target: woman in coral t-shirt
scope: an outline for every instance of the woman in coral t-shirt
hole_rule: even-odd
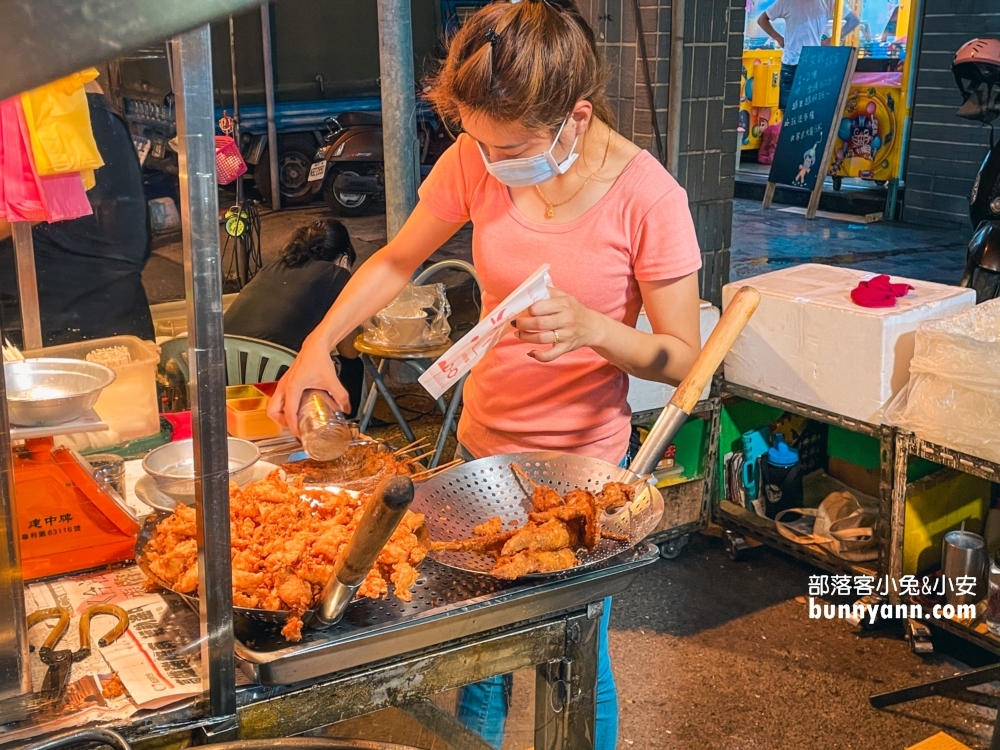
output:
[[[489,5],[468,20],[450,43],[447,58],[428,93],[443,118],[461,124],[464,132],[440,159],[420,189],[420,201],[398,235],[359,269],[316,330],[306,340],[296,361],[280,383],[268,412],[295,431],[297,406],[304,388],[324,388],[349,412],[348,396],[336,378],[329,354],[336,343],[390,302],[424,262],[466,222],[473,222],[473,259],[483,284],[484,309],[489,311],[543,263],[551,264],[552,298],[538,302],[517,319],[515,336],[506,336],[473,369],[465,385],[464,410],[459,427],[460,452],[474,458],[519,451],[562,450],[622,462],[631,436],[626,375],[675,384],[687,374],[700,348],[698,283],[700,255],[685,193],[655,158],[614,131],[605,91],[606,74],[591,30],[571,0],[527,0]],[[459,718],[498,748],[502,739],[509,680],[497,678],[464,689]],[[617,731],[617,700],[607,652],[608,607],[602,624],[598,690],[597,750],[613,750]],[[643,304],[655,333],[638,332],[634,326]]]

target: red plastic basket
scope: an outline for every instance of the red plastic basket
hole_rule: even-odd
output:
[[[218,185],[226,185],[232,182],[242,175],[247,172],[247,166],[243,159],[238,146],[232,138],[227,136],[215,136],[217,176]]]

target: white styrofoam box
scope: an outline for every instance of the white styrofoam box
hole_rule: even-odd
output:
[[[662,409],[673,396],[676,388],[668,384],[640,379],[629,375],[628,403],[633,413],[645,411]],[[709,302],[701,301],[700,308],[700,332],[703,345],[720,319],[720,311]],[[640,312],[636,327],[638,331],[653,332],[647,316],[644,310]],[[710,383],[702,394],[703,399],[708,397],[710,389]]]
[[[725,380],[868,423],[881,423],[883,409],[908,380],[916,328],[923,321],[941,318],[975,305],[975,293],[968,289],[893,276],[892,283],[908,283],[915,288],[890,308],[866,308],[855,304],[850,297],[851,290],[874,274],[854,269],[814,264],[802,264],[726,285],[723,289],[723,308],[741,286],[750,285],[761,293],[761,303],[725,360]]]

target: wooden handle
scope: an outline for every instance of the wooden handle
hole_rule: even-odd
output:
[[[702,392],[758,306],[760,299],[760,293],[752,287],[744,286],[738,290],[702,349],[690,371],[678,387],[670,403],[689,415],[699,400]]]
[[[399,524],[413,499],[414,491],[412,480],[406,476],[393,476],[381,482],[365,507],[364,513],[334,573],[335,577],[346,586],[355,586],[364,581],[380,552]]]

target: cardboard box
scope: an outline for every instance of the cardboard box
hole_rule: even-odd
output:
[[[864,308],[853,303],[849,293],[859,282],[875,275],[854,269],[806,263],[726,285],[723,290],[724,307],[742,285],[751,285],[761,293],[761,304],[725,360],[725,376],[728,381],[841,415],[876,424],[882,422],[882,410],[908,380],[916,327],[923,321],[945,317],[975,304],[973,290],[896,277],[891,281],[911,284],[915,288],[892,308]]]
[[[633,413],[652,410],[660,410],[669,402],[675,391],[675,387],[662,383],[639,379],[633,376],[629,376],[628,403]],[[702,300],[700,311],[700,331],[703,345],[720,319],[720,311],[708,302]],[[640,313],[635,329],[646,332],[653,332],[644,310]],[[710,383],[705,389],[701,397],[703,400],[709,396]]]

